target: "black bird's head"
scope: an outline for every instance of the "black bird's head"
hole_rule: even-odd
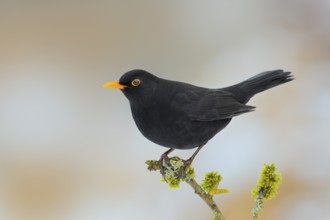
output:
[[[139,102],[145,104],[149,101],[153,100],[159,79],[159,78],[144,70],[136,69],[125,73],[120,79],[119,81],[114,81],[103,84],[105,88],[117,88],[121,90],[131,103],[135,103]]]

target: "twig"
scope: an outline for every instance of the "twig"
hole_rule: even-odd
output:
[[[221,190],[216,188],[221,180],[220,174],[218,174],[216,182],[211,179],[211,188],[207,192],[203,189],[201,185],[196,182],[194,178],[195,176],[194,170],[191,166],[187,167],[182,173],[182,168],[184,168],[185,160],[178,157],[171,157],[167,161],[163,162],[162,169],[161,167],[160,161],[154,160],[150,160],[146,162],[150,171],[155,171],[159,170],[165,179],[163,180],[168,183],[171,188],[175,188],[179,187],[180,181],[184,181],[193,188],[195,193],[207,204],[212,211],[214,216],[213,219],[216,220],[225,220],[225,218],[218,207],[213,199],[213,195],[220,193],[229,191],[225,189]],[[222,192],[215,193],[211,193],[212,188],[214,190],[219,190]],[[210,186],[210,182],[208,182],[208,186]]]
[[[213,196],[204,192],[200,185],[194,180],[196,179],[190,179],[192,180],[184,181],[192,187],[197,195],[204,200],[205,203],[209,206],[212,211],[214,215],[214,220],[225,220],[225,218],[216,204],[213,199]]]
[[[268,200],[274,198],[277,194],[278,188],[282,181],[282,178],[281,173],[276,172],[277,166],[273,163],[269,165],[268,164],[264,164],[264,166],[260,175],[257,186],[252,190],[252,195],[255,200],[255,205],[252,210],[253,220],[257,220],[262,208],[264,207],[263,202],[264,200]]]

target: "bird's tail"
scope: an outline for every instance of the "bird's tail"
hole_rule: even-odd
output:
[[[238,98],[240,102],[244,103],[248,102],[250,98],[254,96],[256,94],[271,88],[293,80],[293,75],[291,75],[291,72],[286,72],[282,70],[271,70],[273,71],[269,71],[263,72],[242,82],[230,87],[224,88],[235,94],[236,97]]]

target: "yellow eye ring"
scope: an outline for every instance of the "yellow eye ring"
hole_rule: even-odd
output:
[[[132,86],[134,86],[135,87],[140,85],[141,81],[139,79],[135,79],[131,82]]]

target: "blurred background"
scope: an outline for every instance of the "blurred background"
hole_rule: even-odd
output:
[[[85,1],[0,0],[0,220],[44,220],[173,219],[211,219],[211,212],[186,184],[182,184],[180,189],[169,189],[167,185],[160,182],[160,173],[150,173],[144,163],[147,159],[158,159],[166,149],[149,142],[140,134],[133,121],[127,100],[119,90],[103,89],[103,83],[118,79],[124,72],[136,68],[145,69],[161,77],[190,83],[206,87],[218,88],[240,82],[260,72],[279,68],[292,71],[296,80],[258,95],[249,102],[257,107],[257,111],[237,117],[202,150],[194,162],[198,181],[206,171],[218,170],[223,176],[222,187],[231,189],[231,193],[216,197],[216,201],[227,219],[251,219],[251,209],[254,205],[250,192],[256,183],[263,164],[275,162],[283,176],[283,181],[276,199],[267,201],[259,219],[330,219],[330,159],[329,122],[330,96],[330,2],[326,0],[218,1],[153,1],[149,0],[133,1]],[[188,158],[194,151],[176,151],[172,154]]]

